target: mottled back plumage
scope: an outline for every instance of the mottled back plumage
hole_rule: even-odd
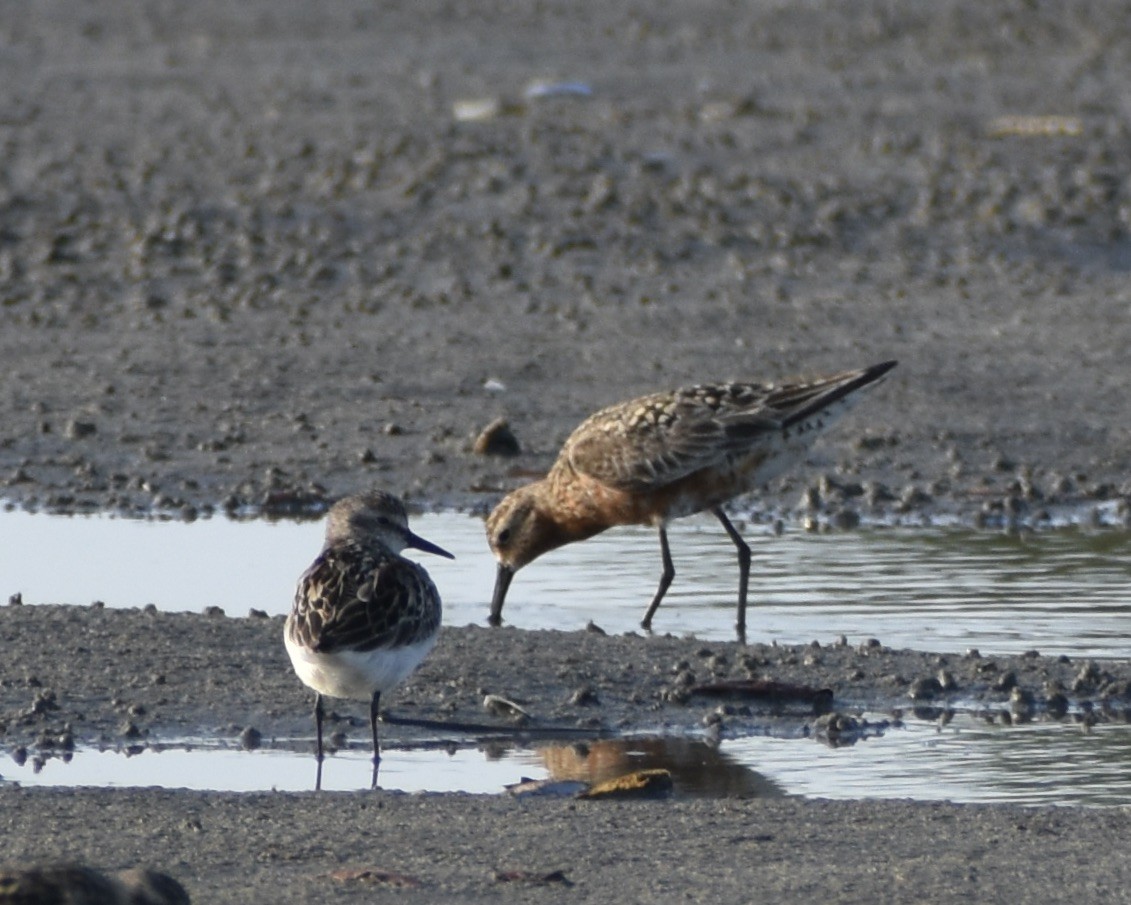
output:
[[[328,545],[299,580],[288,629],[293,641],[315,652],[332,653],[342,649],[363,651],[402,646],[423,640],[435,634],[441,622],[441,605],[437,589],[423,568],[378,544],[353,541],[338,541]]]
[[[781,384],[736,383],[697,385],[649,395],[610,406],[591,415],[569,436],[560,453],[555,468],[567,467],[616,489],[638,491],[665,485],[705,469],[726,468],[775,434],[781,434],[814,411],[842,402],[859,384],[857,371],[813,381]]]

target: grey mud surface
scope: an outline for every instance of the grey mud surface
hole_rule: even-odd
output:
[[[636,393],[718,378],[781,378],[899,358],[902,366],[797,470],[760,501],[792,518],[805,489],[818,514],[958,514],[975,522],[1038,524],[1052,507],[1114,501],[1113,518],[1127,518],[1131,399],[1126,391],[1131,211],[1127,85],[1131,79],[1131,8],[1121,3],[748,4],[243,2],[0,3],[0,496],[16,505],[62,512],[310,514],[338,495],[378,484],[421,506],[482,509],[547,465],[569,430],[595,407]],[[243,795],[144,790],[46,791],[0,787],[0,824],[6,861],[76,858],[106,870],[146,863],[176,875],[197,902],[643,900],[1019,901],[1128,899],[1127,812],[774,799],[622,803],[386,794]],[[972,709],[1010,710],[1010,671],[1042,719],[1059,682],[1074,708],[1091,701],[1098,719],[1122,719],[1130,669],[1032,658],[995,662],[875,649],[739,648],[681,640],[456,629],[391,704],[400,715],[482,720],[482,692],[510,695],[551,726],[700,733],[717,703],[682,699],[687,677],[758,675],[834,689],[839,710],[908,708],[910,684],[949,669]],[[0,609],[0,712],[6,750],[50,757],[68,731],[76,744],[151,744],[193,729],[217,734],[307,732],[308,699],[284,663],[277,621],[27,606]],[[497,416],[507,417],[523,449],[513,460],[475,456],[471,439]],[[591,96],[528,97],[533,81],[585,82]],[[715,728],[734,733],[771,717],[737,708]],[[332,879],[340,868],[391,871],[384,879]],[[593,687],[599,708],[567,703],[580,687]],[[527,871],[526,880],[496,881],[494,871]],[[391,742],[412,742],[410,729],[389,727]],[[570,883],[530,881],[559,869]]]

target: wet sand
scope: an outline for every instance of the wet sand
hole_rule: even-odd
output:
[[[1082,900],[1099,901],[1116,893],[1129,875],[1118,839],[1127,825],[1127,811],[897,802],[821,802],[768,797],[628,802],[391,792],[231,794],[151,789],[63,790],[2,787],[3,827],[12,859],[80,858],[106,870],[145,864],[170,872],[200,901],[311,901],[329,895],[357,901],[408,894],[469,900],[545,896],[607,902],[610,888],[627,900],[681,898],[694,891],[720,901],[741,900],[754,889],[771,901],[818,893],[834,901],[925,899],[951,901],[1061,892],[1065,859],[1089,877]],[[961,710],[994,721],[1126,722],[1131,704],[1131,663],[1046,657],[974,657],[888,649],[877,643],[796,647],[699,641],[695,639],[446,627],[434,654],[386,703],[394,717],[476,727],[470,731],[387,723],[381,729],[387,760],[407,746],[440,740],[469,745],[486,740],[560,743],[642,733],[713,739],[768,732],[852,744],[856,717],[937,719]],[[238,747],[253,729],[264,746],[311,751],[310,695],[292,675],[281,643],[282,619],[29,604],[0,608],[0,637],[17,655],[0,664],[0,723],[8,756],[43,760],[48,770],[67,770],[51,761],[91,747],[137,753],[205,735]],[[832,691],[831,702],[712,696],[706,689],[751,678]],[[369,750],[364,703],[333,701],[328,734],[342,733],[334,745]],[[518,702],[527,716],[519,723],[483,708],[487,694]],[[383,871],[382,880],[349,871]],[[539,882],[560,870],[566,879]],[[945,671],[945,689],[931,684]]]
[[[902,366],[798,469],[761,498],[790,517],[807,487],[828,514],[846,508],[1038,522],[1048,505],[1127,498],[1131,415],[1126,379],[1129,225],[1126,5],[939,3],[893,10],[885,3],[637,8],[621,3],[548,6],[259,2],[143,8],[110,0],[80,10],[49,0],[20,11],[0,30],[0,356],[0,495],[17,505],[63,511],[296,513],[372,484],[405,494],[418,506],[482,509],[547,465],[569,430],[595,407],[636,393],[718,378],[781,378],[899,358]],[[106,870],[147,863],[176,875],[198,901],[304,901],[398,896],[516,901],[536,898],[772,900],[1058,899],[1111,902],[1126,896],[1125,811],[786,801],[587,803],[460,796],[225,794],[114,790],[74,792],[2,789],[0,815],[10,859],[78,858]],[[9,751],[71,731],[77,742],[118,745],[191,729],[301,731],[310,704],[283,660],[276,621],[12,606],[0,611],[4,740]],[[456,629],[392,704],[408,714],[479,719],[482,689],[522,698],[548,723],[698,731],[713,706],[664,698],[682,661],[706,678],[702,645],[690,641]],[[940,667],[936,654],[720,647],[729,676],[752,668],[888,710]],[[1083,665],[1035,659],[998,664],[1044,702],[1050,677],[1072,688]],[[496,416],[508,417],[523,450],[515,459],[476,456],[471,439]],[[1008,694],[956,651],[946,664],[987,708],[1008,708]],[[1127,666],[1121,662],[1072,693],[1122,712]],[[416,890],[326,879],[341,866],[382,868],[419,881]],[[495,881],[494,870],[562,871],[570,884]],[[589,97],[527,95],[536,79],[586,84]],[[580,714],[566,701],[584,683],[598,687],[601,712]],[[721,731],[744,731],[746,716],[726,714]]]

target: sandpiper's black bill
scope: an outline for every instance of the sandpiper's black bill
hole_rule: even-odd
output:
[[[406,542],[408,547],[441,556],[450,559],[455,559],[453,554],[409,531],[406,534]]]
[[[490,615],[488,621],[490,625],[495,626],[501,625],[501,614],[507,591],[515,573],[510,567],[500,563],[498,567],[495,587],[492,599]]]

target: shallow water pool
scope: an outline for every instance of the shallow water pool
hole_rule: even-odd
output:
[[[1027,651],[1085,657],[1128,657],[1131,648],[1131,534],[1123,530],[1065,529],[1019,536],[957,528],[873,528],[830,535],[791,531],[776,537],[764,525],[743,526],[753,550],[748,640],[793,643],[876,637],[890,647],[955,652],[976,646],[983,654]],[[192,523],[39,515],[0,512],[0,594],[20,593],[25,602],[90,603],[195,611],[218,605],[234,616],[253,607],[274,614],[287,612],[297,577],[320,549],[322,528],[319,523],[201,520]],[[660,560],[655,531],[626,527],[550,553],[518,574],[508,596],[503,619],[520,628],[578,630],[591,621],[616,634],[635,630],[658,581]],[[655,631],[732,640],[737,571],[733,547],[713,519],[690,519],[675,523],[669,533],[677,576],[653,623]],[[485,545],[482,520],[455,512],[414,517],[413,529],[457,555],[454,561],[412,553],[428,568],[444,599],[446,625],[485,624],[495,565]]]
[[[1131,726],[1106,724],[1085,731],[1072,721],[1008,727],[961,714],[946,726],[914,720],[867,737],[850,746],[832,747],[813,738],[756,736],[713,743],[696,738],[635,738],[528,747],[500,740],[475,747],[389,748],[383,753],[380,787],[407,792],[505,793],[505,787],[527,778],[597,782],[640,769],[663,768],[672,771],[675,798],[738,798],[794,796],[851,799],[891,798],[1107,807],[1131,805]],[[217,747],[215,742],[199,740],[132,754],[80,749],[68,762],[52,758],[38,769],[31,758],[23,765],[0,759],[0,781],[35,786],[159,787],[239,791],[304,791],[313,788],[315,765],[312,754],[267,747],[256,751]],[[324,790],[368,790],[372,773],[368,750],[361,745],[328,757],[323,768]]]

